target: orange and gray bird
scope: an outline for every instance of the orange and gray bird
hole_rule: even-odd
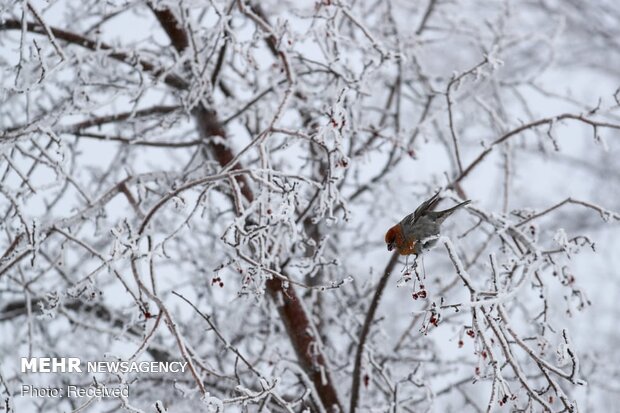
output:
[[[388,251],[392,251],[395,247],[401,255],[409,255],[413,254],[418,255],[423,251],[432,248],[437,242],[437,238],[440,234],[440,226],[445,220],[459,208],[470,203],[470,200],[465,201],[451,208],[441,211],[434,211],[432,210],[440,200],[439,192],[424,202],[412,213],[403,218],[400,222],[389,229],[385,236]]]

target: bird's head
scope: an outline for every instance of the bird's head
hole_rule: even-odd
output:
[[[386,241],[388,251],[392,251],[395,247],[397,242],[397,238],[400,230],[397,224],[396,226],[394,226],[388,230],[385,236],[385,243]]]

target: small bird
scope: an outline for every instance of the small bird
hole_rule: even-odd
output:
[[[412,213],[403,218],[400,222],[389,229],[385,236],[388,251],[392,251],[395,247],[401,255],[409,255],[413,254],[418,255],[424,250],[432,248],[437,242],[437,238],[424,241],[424,240],[440,235],[440,227],[444,220],[461,207],[470,203],[470,200],[465,201],[451,208],[441,211],[432,211],[432,209],[439,201],[439,192],[424,202]]]

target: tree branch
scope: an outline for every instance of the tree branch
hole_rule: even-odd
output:
[[[273,278],[266,281],[267,291],[277,305],[280,316],[284,324],[293,348],[305,372],[312,380],[321,401],[327,411],[343,410],[333,382],[326,358],[322,353],[322,343],[301,301],[293,287],[284,288],[281,280]],[[226,132],[218,119],[215,111],[200,105],[193,112],[200,133],[219,164],[223,167],[234,170],[240,168],[240,161],[230,165],[235,156],[228,146],[208,138],[216,135],[226,140]],[[180,26],[170,11],[153,10],[164,30],[169,36],[172,44],[178,52],[182,53],[189,43],[181,31]],[[243,176],[236,176],[235,178],[246,201],[250,203],[254,200],[254,195],[247,179]]]
[[[398,261],[399,255],[396,250],[390,259],[378,284],[364,321],[358,342],[355,359],[351,392],[350,407],[349,413],[354,413],[358,407],[361,369],[361,363],[366,341],[383,293],[390,275]]]

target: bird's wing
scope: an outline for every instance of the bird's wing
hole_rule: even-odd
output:
[[[405,228],[411,228],[415,222],[417,218],[415,215],[415,213],[411,213],[402,219],[401,223],[404,227]],[[407,234],[406,234],[404,235],[409,235]]]
[[[418,206],[413,215],[413,221],[417,220],[417,219],[429,209],[433,207],[439,200],[439,197],[440,191],[434,195],[430,198]]]

